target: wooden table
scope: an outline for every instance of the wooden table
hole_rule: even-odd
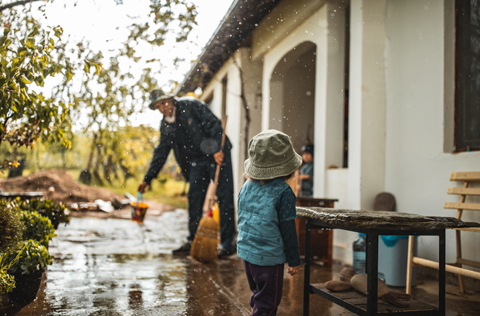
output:
[[[311,249],[310,258],[318,262],[331,266],[332,262],[333,230],[314,230],[311,236],[311,240],[316,246],[315,248]],[[333,208],[338,199],[317,198],[297,197],[296,206],[311,207]],[[296,225],[298,236],[300,251],[300,256],[305,256],[305,230],[306,218],[296,218]]]
[[[454,218],[438,217],[426,217],[413,214],[372,211],[361,211],[321,208],[311,208],[297,207],[297,215],[306,219],[304,298],[304,316],[309,316],[309,304],[310,294],[317,294],[359,315],[374,315],[388,313],[395,313],[395,315],[445,315],[445,228],[451,228],[480,226],[478,223],[466,223]],[[400,308],[377,299],[378,251],[378,235],[422,235],[439,236],[439,278],[438,307],[411,300],[409,308]],[[330,292],[321,284],[310,284],[310,267],[311,233],[312,229],[342,229],[366,234],[366,271],[369,276],[367,284],[368,292],[367,297],[354,290],[343,292]]]

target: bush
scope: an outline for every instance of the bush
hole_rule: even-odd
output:
[[[15,249],[19,246],[23,239],[22,237],[24,229],[24,225],[21,220],[19,208],[5,199],[0,199],[0,253],[5,252],[11,251]]]
[[[6,294],[11,291],[15,288],[15,284],[14,277],[8,274],[7,271],[6,267],[1,269],[0,270],[0,295],[2,294]]]
[[[40,271],[46,268],[46,266],[52,263],[53,256],[50,256],[45,246],[33,240],[23,241],[23,246],[15,251],[2,254],[0,258],[0,269],[6,269],[9,275],[21,272],[23,274],[28,274],[36,271]]]
[[[66,205],[62,203],[58,203],[51,199],[37,199],[23,200],[17,199],[16,202],[21,210],[28,211],[35,211],[41,214],[40,215],[48,217],[55,229],[62,223],[69,224],[71,218],[70,213]]]
[[[56,236],[54,227],[48,218],[44,216],[41,216],[38,212],[22,211],[21,214],[21,219],[24,223],[25,229],[23,233],[23,240],[26,241],[31,239],[38,242],[47,247],[50,239]]]

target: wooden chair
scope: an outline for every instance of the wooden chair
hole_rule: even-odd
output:
[[[453,172],[450,177],[450,181],[464,181],[463,187],[448,188],[447,193],[450,194],[460,195],[460,203],[448,202],[444,203],[444,209],[457,209],[456,219],[461,219],[464,210],[475,211],[480,211],[480,203],[465,203],[466,196],[480,196],[480,188],[467,188],[473,182],[480,181],[480,172]],[[445,270],[452,273],[458,274],[459,280],[460,292],[464,294],[465,288],[464,289],[463,275],[480,280],[480,272],[470,270],[463,267],[464,265],[472,267],[480,268],[480,262],[466,259],[462,257],[461,231],[480,232],[480,228],[456,228],[456,240],[457,258],[455,263],[447,263]],[[411,294],[411,290],[412,270],[413,266],[424,266],[437,269],[439,266],[438,262],[412,256],[414,243],[413,236],[409,236],[407,272],[406,294]]]

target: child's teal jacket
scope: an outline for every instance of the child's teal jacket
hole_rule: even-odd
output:
[[[237,228],[239,233],[237,241],[237,255],[242,259],[251,263],[262,266],[273,266],[287,262],[284,242],[279,227],[279,222],[291,220],[297,218],[295,205],[296,199],[295,195],[289,185],[285,182],[283,178],[276,178],[266,183],[258,181],[253,181],[247,180],[240,191],[238,198],[238,215]]]

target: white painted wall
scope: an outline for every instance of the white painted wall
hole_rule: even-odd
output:
[[[282,131],[290,136],[295,150],[300,153],[302,146],[307,145],[307,131],[309,134],[310,141],[314,141],[314,110],[315,104],[316,46],[310,42],[303,42],[285,55],[282,58],[274,69],[270,83],[270,127]]]
[[[338,172],[331,172],[327,168],[331,165],[341,166],[343,157],[343,125],[344,93],[344,62],[345,18],[343,7],[336,4],[327,3],[308,17],[295,29],[289,32],[287,36],[265,54],[264,59],[263,86],[263,103],[264,107],[262,125],[262,130],[273,128],[279,124],[273,119],[275,115],[281,115],[275,107],[278,97],[278,89],[288,89],[277,82],[273,82],[269,86],[269,81],[273,76],[277,65],[285,55],[304,42],[313,42],[316,46],[316,62],[314,126],[315,151],[314,190],[314,197],[326,197],[328,192],[333,197],[341,200],[335,207],[346,207],[350,201],[343,198],[348,190],[348,170],[338,170]],[[334,235],[334,258],[348,263],[352,262],[351,242],[356,234],[338,231]]]
[[[243,70],[243,79],[244,91],[250,112],[251,120],[249,130],[249,139],[261,131],[261,99],[262,86],[261,88],[262,65],[261,61],[252,62],[250,49],[244,48],[240,48],[234,55],[215,75],[209,84],[204,90],[201,99],[205,99],[213,96],[211,103],[211,110],[217,117],[221,117],[222,105],[222,96],[223,90],[222,83],[222,79],[227,78],[226,113],[229,117],[226,132],[233,146],[231,153],[234,182],[234,196],[236,205],[237,194],[244,182],[243,176],[244,170],[244,154],[245,142],[244,137],[245,129],[245,110],[241,98],[241,86],[242,82],[239,69],[235,63]]]
[[[452,114],[448,109],[452,107],[453,98],[447,98],[443,96],[453,94],[452,76],[445,75],[452,66],[453,59],[444,57],[446,51],[451,51],[454,41],[447,37],[452,35],[449,29],[445,32],[445,17],[450,18],[454,15],[453,1],[446,1],[448,11],[444,11],[444,1],[410,0],[406,1],[389,1],[387,7],[387,18],[385,24],[388,41],[386,53],[386,87],[387,93],[386,126],[386,156],[385,189],[395,195],[399,212],[414,213],[435,216],[455,216],[456,210],[443,210],[443,203],[449,201],[458,202],[460,197],[447,195],[446,191],[449,186],[461,186],[462,183],[449,182],[450,173],[456,171],[480,171],[480,152],[471,152],[455,154],[444,152],[444,138],[449,136],[452,141],[452,135],[445,136],[444,129],[453,122]],[[462,239],[464,243],[463,255],[469,259],[480,261],[480,234],[466,233]],[[419,256],[436,260],[438,256],[436,238],[421,237],[419,241]],[[447,231],[447,263],[455,260],[455,241],[453,231]],[[480,222],[480,213],[464,211],[464,220]]]
[[[348,163],[349,169],[349,208],[358,209],[372,209],[375,196],[384,190],[385,158],[385,72],[384,64],[385,34],[386,0],[351,0],[350,80],[349,89],[350,96],[349,103],[349,159]]]
[[[275,115],[283,120],[283,111],[277,109],[280,96],[280,89],[289,89],[283,86],[284,82],[270,82],[271,78],[275,78],[275,71],[277,66],[288,53],[307,41],[316,45],[316,63],[314,127],[315,151],[315,175],[314,196],[319,197],[325,196],[325,180],[327,167],[332,164],[340,165],[342,160],[343,102],[344,88],[343,84],[344,52],[341,48],[344,44],[344,14],[341,6],[328,3],[324,5],[309,17],[275,46],[270,49],[264,56],[263,87],[263,109],[262,129],[277,128],[283,128],[275,119]]]
[[[480,152],[451,154],[453,116],[453,21],[454,9],[453,0],[436,1],[418,0],[351,0],[350,81],[349,169],[337,169],[315,168],[315,182],[324,181],[323,188],[316,186],[315,195],[321,197],[338,198],[337,208],[371,209],[375,195],[383,191],[391,192],[397,198],[397,211],[426,215],[455,216],[455,211],[443,210],[443,202],[458,201],[458,197],[446,195],[447,187],[461,185],[448,181],[451,171],[480,171]],[[287,31],[285,36],[276,40],[274,47],[264,41],[252,46],[254,53],[242,52],[242,62],[251,63],[251,55],[255,55],[257,62],[263,60],[263,66],[250,64],[250,71],[258,71],[247,80],[252,92],[261,84],[263,110],[257,112],[255,128],[264,130],[275,126],[271,121],[277,110],[271,106],[272,101],[284,95],[273,93],[284,89],[282,81],[270,83],[273,71],[283,56],[301,43],[309,41],[317,45],[315,101],[315,163],[319,166],[327,166],[326,146],[318,146],[322,138],[326,143],[337,137],[329,134],[325,118],[336,116],[334,103],[343,99],[343,91],[338,90],[338,85],[330,86],[339,80],[329,65],[335,61],[328,49],[336,37],[328,38],[329,28],[334,25],[328,3],[319,9]],[[234,78],[239,73],[232,70],[232,64],[224,66],[218,74],[220,78],[228,72],[229,80],[228,114],[240,123],[232,123],[227,130],[236,147],[241,149],[242,117],[241,108],[238,100],[239,84]],[[352,242],[357,234],[339,230],[334,233],[334,259],[352,264]],[[465,257],[480,261],[480,244],[478,234],[466,233],[463,238]],[[419,240],[419,256],[437,260],[437,240],[422,236]],[[221,107],[221,85],[213,81],[209,87],[214,94],[212,104],[215,114]],[[447,232],[447,261],[453,261],[455,256],[453,232]],[[480,222],[480,214],[466,211],[463,220]],[[243,161],[236,151],[236,176],[243,172]],[[329,99],[330,91],[342,93]],[[267,34],[267,25],[258,36]],[[479,197],[470,201],[480,203]],[[280,17],[282,12],[277,10],[275,14]]]
[[[244,92],[250,118],[250,122],[247,136],[249,140],[261,131],[261,125],[262,109],[261,104],[262,82],[262,60],[254,62],[251,56],[251,50],[247,48],[241,48],[235,53],[234,60],[242,70]],[[244,175],[245,148],[248,148],[248,143],[245,143],[246,110],[241,99],[241,88],[242,80],[232,91],[232,96],[237,96],[238,100],[239,113],[238,122],[238,136],[237,153],[238,163],[236,180],[238,191],[244,183],[243,173]],[[240,77],[240,72],[236,66],[232,65],[235,69]]]

